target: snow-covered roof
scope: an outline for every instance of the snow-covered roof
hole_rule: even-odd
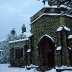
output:
[[[29,32],[26,32],[22,33],[18,35],[18,39],[22,39],[32,36],[32,33],[31,32],[27,33]]]
[[[72,35],[70,35],[69,34],[68,39],[72,39]]]
[[[44,13],[42,14],[30,23],[32,24],[33,23],[44,15],[58,15],[56,16],[60,15],[65,16],[72,17],[72,15],[63,13],[64,14],[60,13]],[[60,5],[59,9],[60,8],[65,8],[69,10],[72,10],[72,8],[69,7],[65,5]],[[58,8],[58,5],[55,5],[51,6],[47,5],[47,7],[45,5],[45,8],[54,8]]]
[[[28,37],[32,36],[32,33],[31,32],[27,33],[29,32],[24,32],[24,36],[25,34],[27,38]]]
[[[60,8],[62,7],[67,9],[71,9],[71,8],[65,5],[60,5],[59,9]]]
[[[31,49],[28,49],[27,52],[31,52]]]
[[[42,17],[42,16],[46,15],[50,16],[48,15],[52,16],[50,15],[55,16],[62,16],[60,15],[65,16],[72,17],[72,15],[59,13],[44,13],[42,14],[30,23],[32,24],[33,23]]]
[[[39,40],[39,41],[45,36],[46,36],[52,40],[54,42],[53,38],[50,36],[46,34],[42,36]]]
[[[15,40],[13,41],[9,41],[9,43],[12,43],[24,41],[28,40],[28,38],[24,38],[24,39]]]
[[[44,13],[42,14],[34,20],[31,22],[31,24],[38,20],[40,18],[44,15],[60,15],[62,14],[54,13]]]
[[[68,31],[69,31],[71,30],[67,27],[63,25],[61,26],[56,30],[58,31],[62,31],[60,30],[64,29]]]
[[[65,5],[61,5],[58,7],[58,5],[51,5],[53,6],[48,5],[48,3],[43,7],[51,8],[62,8],[71,9],[71,8]]]
[[[62,48],[63,47],[59,46],[55,49],[57,50],[61,50]]]

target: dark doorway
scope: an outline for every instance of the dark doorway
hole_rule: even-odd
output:
[[[15,49],[15,59],[19,59],[23,58],[23,48],[19,48]]]
[[[55,65],[54,53],[55,49],[55,45],[53,41],[50,37],[46,36],[43,36],[40,40],[38,44],[38,48],[39,58],[39,65],[43,67],[54,67]]]

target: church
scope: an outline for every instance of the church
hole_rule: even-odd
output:
[[[10,51],[11,61],[10,60],[11,65],[20,65],[18,66],[23,65],[21,66],[26,65],[31,65],[29,64],[37,65],[37,66],[46,68],[51,67],[51,68],[57,66],[63,66],[61,65],[68,66],[72,66],[72,13],[71,11],[72,7],[68,6],[68,7],[64,5],[60,5],[58,8],[55,4],[54,6],[46,7],[45,7],[40,10],[34,15],[30,18],[31,24],[30,23],[31,27],[31,31],[32,35],[30,35],[30,36],[20,40],[9,42],[10,44],[10,49],[11,47]]]

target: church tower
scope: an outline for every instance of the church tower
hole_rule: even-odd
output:
[[[34,49],[33,56],[34,54],[33,60],[33,64],[35,64],[44,67],[42,66],[47,67],[54,67],[56,65],[55,52],[56,49],[58,45],[57,34],[57,30],[59,27],[64,25],[65,26],[69,27],[71,30],[72,33],[72,24],[71,26],[72,22],[72,13],[67,12],[72,8],[70,7],[65,5],[65,3],[69,3],[69,1],[64,0],[59,0],[60,2],[58,2],[58,0],[54,2],[51,2],[55,0],[43,0],[44,2],[42,3],[48,2],[50,6],[44,7],[38,12],[33,16],[31,18],[31,31],[33,34],[33,41],[32,39],[33,43],[33,51]],[[60,1],[64,1],[62,2]],[[66,66],[66,63],[65,64]]]

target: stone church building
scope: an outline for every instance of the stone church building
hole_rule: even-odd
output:
[[[37,65],[40,67],[52,67],[65,65],[68,66],[72,66],[72,34],[71,36],[72,32],[72,12],[68,12],[68,9],[69,11],[70,7],[60,7],[58,8],[54,6],[55,7],[45,7],[43,8],[33,16],[29,19],[31,19],[31,31],[32,35],[26,38],[19,40],[10,42],[11,54],[10,53],[11,58],[11,62],[10,60],[11,65],[15,64],[18,65],[28,65],[32,64]]]
[[[71,46],[72,48],[71,44],[72,40],[71,39],[72,27],[71,23],[72,25],[72,17],[71,13],[65,12],[69,9],[67,8],[62,7],[58,8],[54,7],[51,8],[45,7],[43,8],[33,16],[31,18],[31,32],[33,33],[33,37],[32,41],[34,52],[32,52],[34,56],[34,58],[33,63],[38,65],[41,66],[53,67],[57,65],[57,66],[68,65],[66,66],[72,65],[72,51]],[[63,12],[67,14],[65,14],[61,13]]]

